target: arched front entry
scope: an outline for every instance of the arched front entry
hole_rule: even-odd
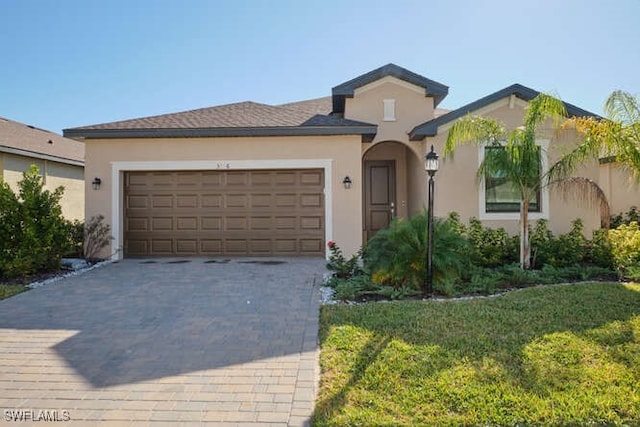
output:
[[[364,152],[363,159],[363,241],[368,241],[379,230],[387,227],[394,217],[405,218],[424,206],[424,199],[421,195],[425,188],[424,171],[420,158],[413,150],[402,143],[393,141],[385,141],[373,145]]]

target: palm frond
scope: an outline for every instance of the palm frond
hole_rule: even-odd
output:
[[[582,177],[565,177],[567,178],[558,179],[549,183],[550,186],[559,190],[565,199],[565,200],[570,198],[579,202],[592,206],[597,207],[600,213],[601,220],[602,224],[605,228],[609,228],[610,208],[606,195],[600,186],[594,181],[590,179]]]
[[[605,112],[611,120],[619,122],[624,126],[629,126],[640,123],[640,100],[628,93],[620,90],[617,90],[612,93],[607,100],[604,107]]]
[[[496,120],[479,116],[467,115],[454,123],[450,129],[445,143],[444,152],[445,156],[451,155],[456,147],[461,144],[468,143],[473,143],[478,144],[483,143],[496,144],[503,140],[506,135],[506,131],[504,125]]]
[[[548,119],[552,119],[554,123],[554,127],[558,126],[562,120],[567,115],[564,103],[556,97],[543,93],[541,93],[530,101],[526,111],[523,123],[526,129],[534,130],[538,128]]]

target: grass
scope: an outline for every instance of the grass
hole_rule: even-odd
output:
[[[21,284],[4,284],[0,283],[0,300],[2,300],[30,289],[26,286]]]
[[[376,304],[322,306],[320,331],[322,380],[313,422],[318,426],[421,425],[533,425],[640,424],[640,284],[592,283],[576,285],[540,287],[514,291],[500,297],[459,301],[399,302]]]

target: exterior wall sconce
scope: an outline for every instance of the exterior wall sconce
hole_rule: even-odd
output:
[[[102,182],[100,178],[97,177],[96,176],[92,182],[92,186],[94,190],[99,190],[100,186],[101,186],[101,182]]]
[[[349,176],[345,176],[345,177],[342,182],[344,186],[345,189],[350,189],[352,184],[352,181]]]

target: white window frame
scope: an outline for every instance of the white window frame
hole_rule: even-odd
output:
[[[485,178],[481,177],[478,188],[479,200],[478,210],[479,214],[478,216],[480,220],[520,220],[520,212],[486,212],[486,193]],[[549,201],[549,190],[547,186],[543,186],[540,190],[540,198],[541,208],[539,212],[529,212],[529,219],[533,220],[544,219],[549,219],[550,210]],[[545,139],[538,139],[535,143],[541,147],[541,176],[545,176],[549,169],[548,154],[547,156],[550,141]],[[483,162],[485,155],[485,149],[488,144],[481,144],[478,148],[478,166]]]

